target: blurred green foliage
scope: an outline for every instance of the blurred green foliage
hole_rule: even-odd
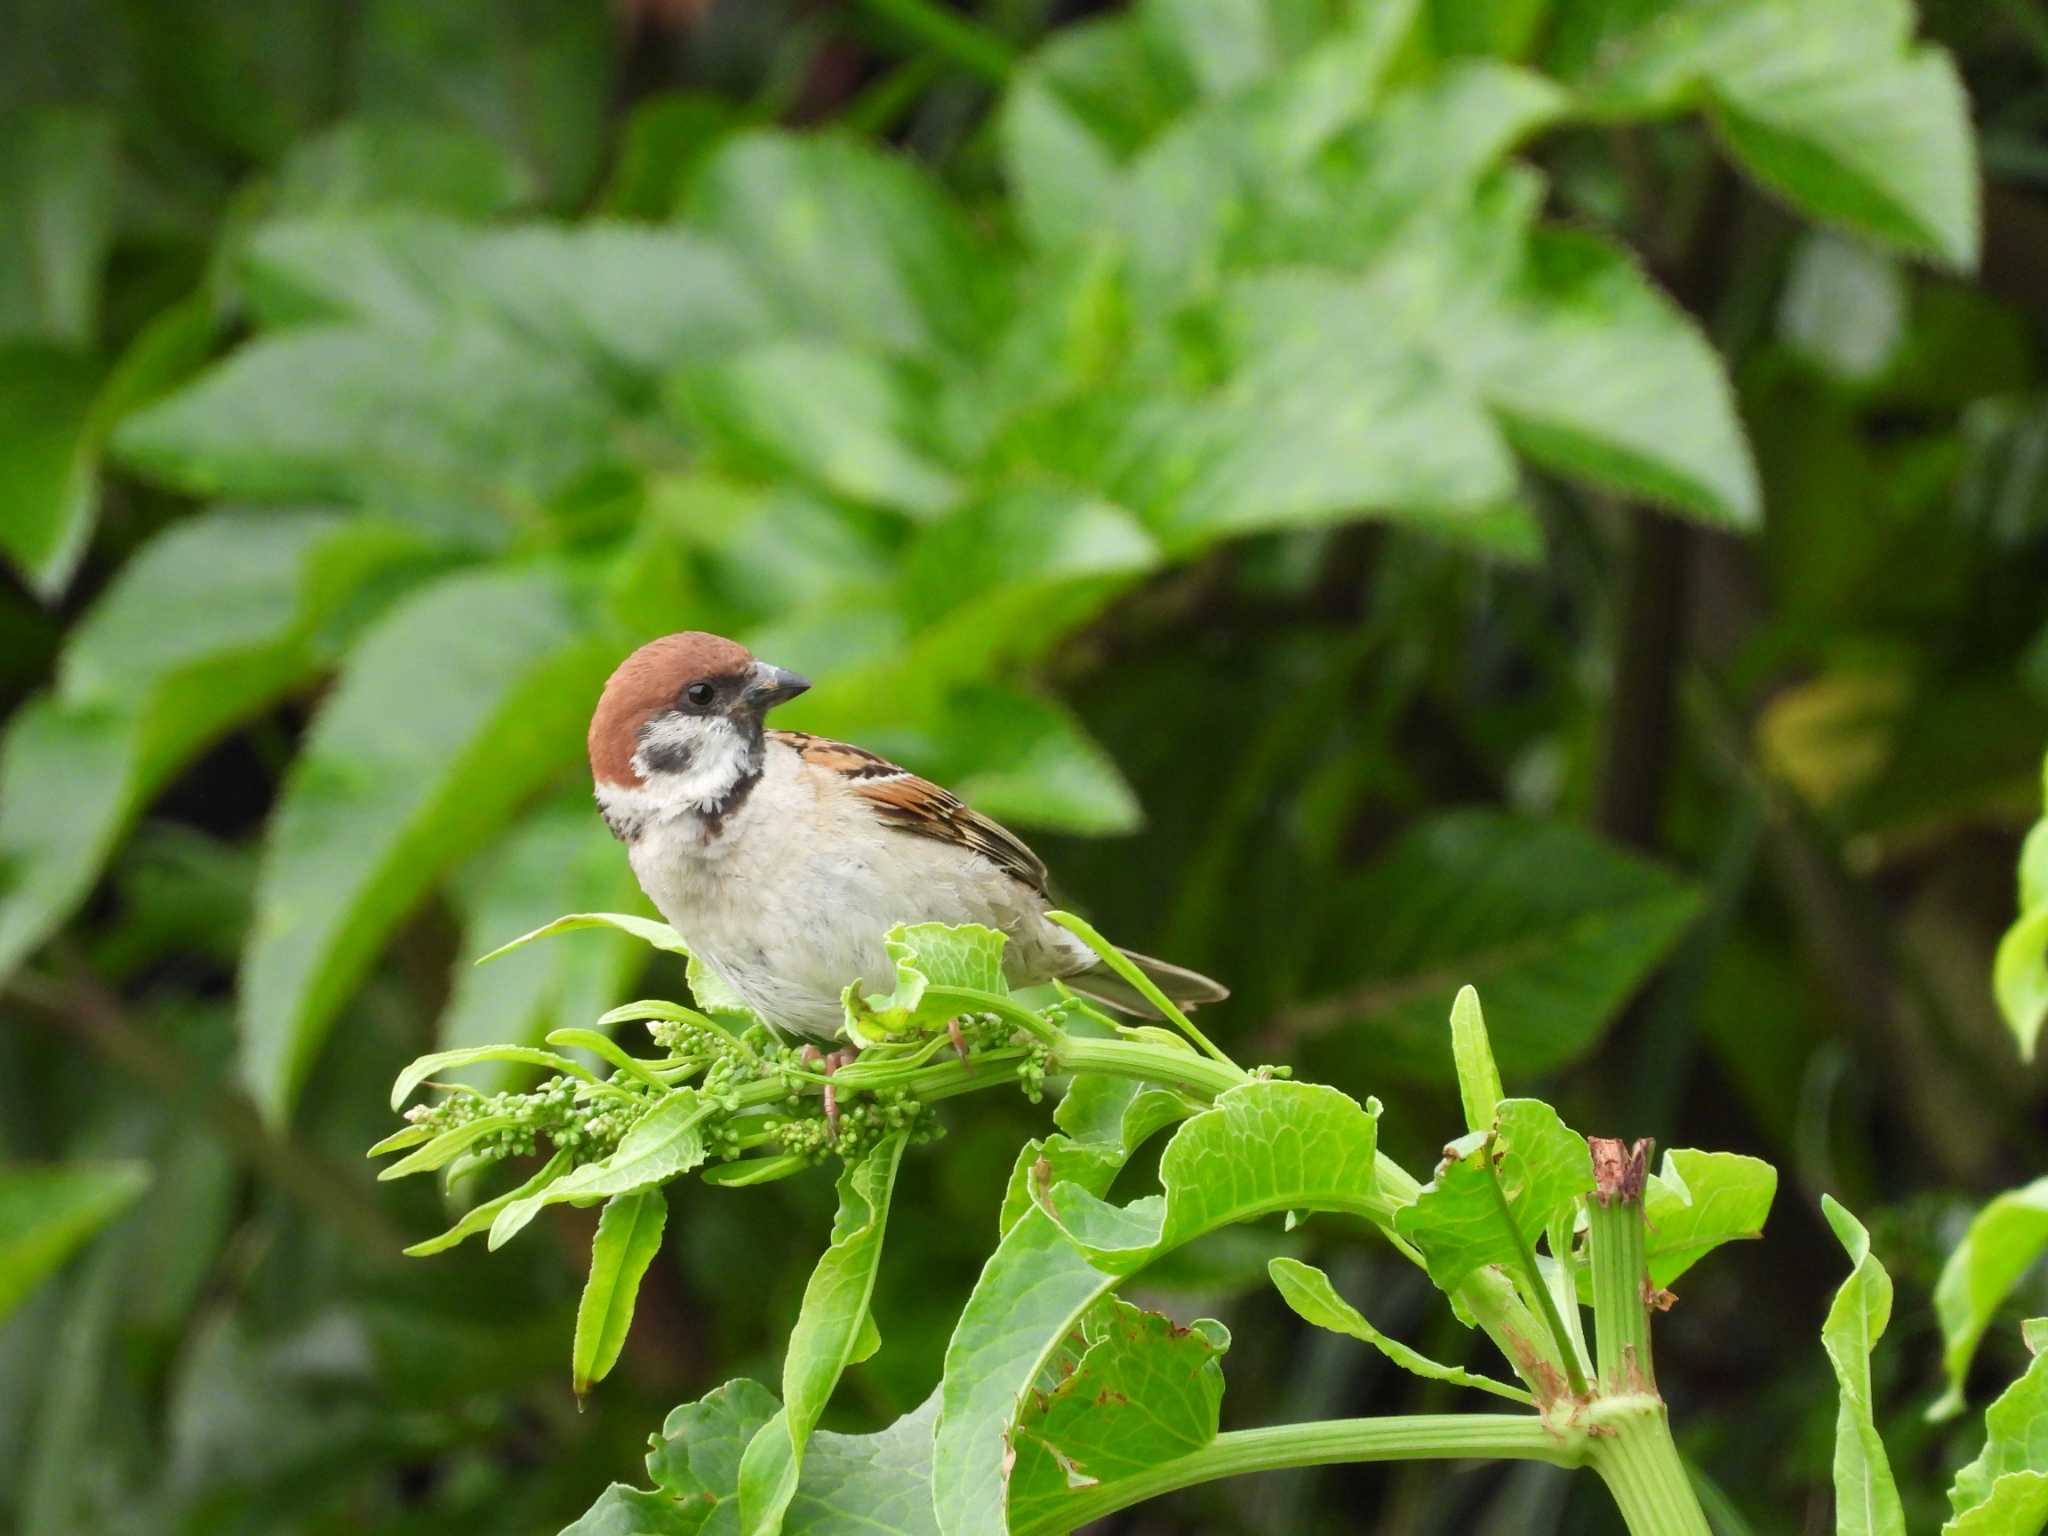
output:
[[[621,935],[582,933],[470,971],[469,958],[563,911],[636,908],[629,872],[588,805],[580,731],[605,669],[652,633],[710,627],[819,680],[790,723],[860,739],[1020,826],[1104,930],[1229,979],[1219,1039],[1356,1091],[1405,1089],[1381,1136],[1421,1166],[1456,1111],[1439,1032],[1460,983],[1481,986],[1502,1065],[1591,1128],[1757,1152],[1785,1171],[1773,1232],[1666,1320],[1659,1369],[1694,1456],[1755,1531],[1793,1530],[1828,1472],[1830,1377],[1812,1341],[1839,1253],[1816,1204],[1824,1184],[1868,1217],[1902,1300],[1872,1387],[1911,1524],[1934,1524],[1972,1431],[1916,1424],[1939,1382],[1934,1277],[1974,1205],[2041,1172],[2040,1097],[1987,986],[2048,734],[2047,31],[2027,5],[1889,0],[1151,0],[1130,8],[981,4],[214,3],[11,0],[0,92],[0,609],[0,1009],[0,1288],[26,1292],[1,1339],[0,1512],[21,1531],[551,1531],[635,1463],[664,1410],[733,1375],[768,1376],[834,1208],[822,1177],[677,1203],[619,1368],[577,1417],[559,1371],[593,1223],[575,1212],[505,1255],[396,1260],[452,1217],[432,1192],[375,1186],[361,1164],[398,1065],[423,1051],[541,1035],[681,982]],[[904,1160],[875,1311],[892,1348],[846,1377],[847,1428],[872,1428],[926,1398],[1029,1114],[991,1106]],[[1453,1483],[1399,1469],[1300,1476],[1121,1516],[1129,1528],[1330,1529],[1363,1497],[1391,1529],[1597,1530],[1608,1512],[1539,1468]],[[1233,1329],[1230,1411],[1266,1421],[1434,1400],[1296,1327],[1255,1256],[1221,1243],[1177,1255],[1161,1289]],[[1376,1253],[1316,1254],[1398,1336],[1422,1293]],[[2027,1039],[2039,947],[2000,968]],[[2017,1375],[2017,1334],[1988,1332],[1982,1381]],[[103,1223],[59,1283],[27,1286]],[[2038,1272],[2004,1305],[2043,1311]]]

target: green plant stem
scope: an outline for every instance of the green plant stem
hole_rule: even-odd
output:
[[[1603,1395],[1621,1396],[1656,1395],[1649,1326],[1649,1278],[1645,1250],[1643,1198],[1652,1143],[1640,1140],[1631,1147],[1615,1139],[1589,1138],[1596,1188],[1588,1203],[1589,1225],[1587,1244],[1593,1291],[1598,1375]]]
[[[1336,1463],[1447,1459],[1508,1459],[1541,1461],[1568,1468],[1584,1464],[1589,1454],[1589,1436],[1577,1429],[1554,1429],[1533,1415],[1453,1414],[1394,1416],[1325,1421],[1225,1432],[1198,1450],[1147,1468],[1132,1476],[1081,1491],[1040,1521],[1015,1527],[1016,1536],[1047,1536],[1050,1532],[1070,1530],[1141,1501],[1196,1484],[1253,1472]]]
[[[1235,1068],[1235,1063],[1201,1031],[1177,1005],[1119,949],[1084,920],[1070,913],[1052,910],[1047,917],[1074,934],[1096,952],[1110,969],[1147,999],[1160,1014],[1180,1029],[1207,1055],[1217,1062]]]
[[[864,9],[889,21],[900,33],[991,82],[1000,84],[1008,80],[1015,63],[1014,50],[1001,37],[960,14],[926,0],[859,0]]]
[[[1585,1421],[1589,1436],[1587,1463],[1595,1469],[1612,1494],[1632,1536],[1711,1536],[1711,1531],[1672,1438],[1664,1403],[1654,1393],[1601,1398],[1589,1407]]]
[[[1529,1293],[1534,1299],[1547,1329],[1573,1397],[1585,1397],[1588,1391],[1587,1383],[1554,1298],[1537,1262],[1533,1248],[1517,1226],[1496,1172],[1489,1163],[1488,1182],[1494,1192],[1500,1219],[1506,1231],[1514,1235],[1517,1246],[1517,1261]]]
[[[1249,1081],[1248,1075],[1236,1067],[1172,1046],[1126,1040],[1065,1036],[1055,1045],[1054,1062],[1061,1069],[1074,1072],[1091,1072],[1189,1088],[1208,1098]]]

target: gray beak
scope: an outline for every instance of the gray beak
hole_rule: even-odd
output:
[[[808,679],[792,671],[757,661],[753,665],[751,681],[744,695],[748,703],[758,709],[764,711],[801,694],[812,686]]]

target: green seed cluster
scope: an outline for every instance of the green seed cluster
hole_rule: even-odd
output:
[[[911,1146],[938,1140],[944,1133],[931,1107],[903,1089],[880,1089],[839,1105],[836,1126],[823,1112],[821,1100],[810,1100],[812,1111],[780,1121],[773,1131],[780,1152],[802,1154],[820,1161],[829,1152],[851,1161],[891,1134],[907,1130]]]
[[[610,1153],[629,1129],[646,1113],[651,1101],[644,1096],[609,1095],[579,1098],[575,1081],[556,1075],[527,1092],[474,1093],[457,1091],[430,1105],[417,1105],[405,1113],[408,1121],[437,1135],[485,1120],[507,1121],[464,1149],[465,1162],[483,1165],[514,1156],[534,1156],[543,1136],[555,1148],[571,1151],[577,1162],[598,1160]]]
[[[1040,1103],[1044,1096],[1043,1083],[1050,1065],[1051,1055],[1049,1048],[1041,1042],[1033,1045],[1022,1060],[1018,1062],[1015,1070],[1022,1090],[1028,1101],[1034,1104]]]

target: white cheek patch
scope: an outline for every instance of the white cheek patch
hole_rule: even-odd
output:
[[[737,783],[758,769],[757,745],[722,717],[667,715],[650,720],[642,730],[632,765],[645,782],[643,792],[669,811],[708,811],[722,803]]]

